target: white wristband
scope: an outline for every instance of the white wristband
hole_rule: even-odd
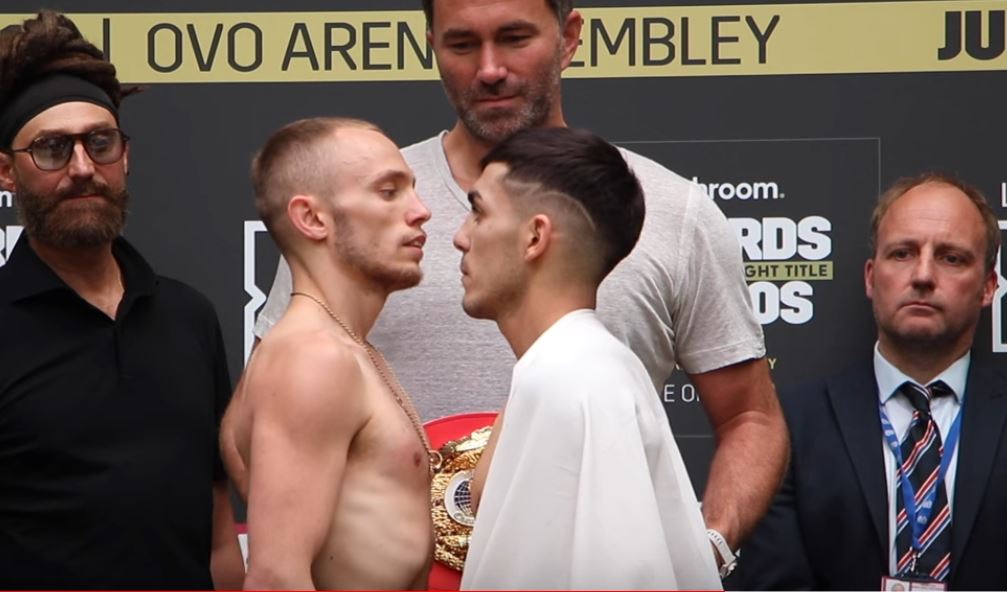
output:
[[[722,560],[722,564],[719,569],[719,574],[722,580],[732,573],[736,566],[738,561],[736,554],[731,549],[723,535],[714,529],[707,529],[708,538],[713,545]]]

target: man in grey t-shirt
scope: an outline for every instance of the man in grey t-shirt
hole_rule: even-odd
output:
[[[565,126],[560,95],[560,74],[574,59],[583,19],[568,0],[498,0],[489,4],[457,0],[423,0],[432,44],[447,95],[460,117],[452,129],[402,150],[417,179],[417,191],[432,212],[423,266],[425,277],[421,286],[391,296],[370,337],[385,352],[425,420],[468,411],[498,410],[506,400],[514,357],[492,322],[471,320],[462,312],[459,258],[450,241],[468,211],[467,191],[480,173],[479,161],[494,145],[518,130],[539,126]],[[766,364],[762,331],[750,309],[739,246],[724,216],[698,187],[650,160],[623,149],[623,153],[641,181],[647,198],[647,216],[638,246],[601,285],[597,313],[614,335],[624,340],[643,361],[658,391],[678,362],[694,383],[716,434],[717,445],[704,498],[703,512],[722,567],[731,566],[732,554],[768,506],[782,476],[788,449],[787,433]],[[254,328],[260,337],[282,313],[289,298],[289,274],[282,262],[271,295]]]

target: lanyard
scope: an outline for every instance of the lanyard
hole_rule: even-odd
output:
[[[908,477],[902,469],[903,462],[900,445],[894,430],[886,414],[883,404],[879,404],[880,414],[884,436],[889,448],[892,452],[896,462],[896,472],[901,481],[901,488],[905,512],[912,528],[912,542],[914,550],[918,552],[922,549],[921,539],[926,525],[930,519],[938,488],[944,486],[944,481],[958,442],[960,434],[962,410],[957,413],[944,443],[937,482],[918,508],[915,501],[916,493]],[[964,406],[964,397],[961,405]]]

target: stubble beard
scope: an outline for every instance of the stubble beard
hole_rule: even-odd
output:
[[[455,90],[445,83],[444,88],[449,99],[466,129],[476,138],[491,145],[497,144],[520,131],[540,127],[546,123],[549,117],[560,80],[562,55],[559,48],[550,64],[548,70],[522,86],[518,94],[526,100],[516,109],[502,108],[478,113],[473,107],[478,99],[488,96],[498,95],[503,90],[509,90],[497,85],[491,87],[478,82],[471,87],[460,90]]]
[[[385,292],[389,293],[414,287],[419,284],[423,276],[422,269],[417,265],[410,265],[392,266],[383,261],[371,251],[361,246],[363,242],[358,238],[358,234],[343,216],[336,216],[337,234],[341,238],[336,244],[336,250],[338,255],[351,269],[355,269],[367,282]]]
[[[929,357],[942,353],[952,353],[963,341],[966,335],[974,336],[979,317],[978,313],[972,319],[967,319],[960,324],[946,324],[932,328],[928,327],[901,327],[891,320],[882,321],[875,310],[875,320],[880,332],[884,334],[890,344],[903,352],[920,354]]]
[[[120,235],[125,226],[128,212],[129,192],[124,188],[116,192],[104,184],[88,183],[70,188],[53,195],[36,194],[22,187],[16,193],[16,200],[18,217],[27,235],[38,242],[60,249],[76,249],[97,247],[111,242]],[[101,196],[98,200],[90,199],[78,201],[71,197],[77,195],[90,195]]]
[[[467,316],[474,319],[485,320],[492,320],[492,315],[487,312],[480,301],[468,298],[468,294],[464,294],[462,302],[462,307]]]
[[[477,293],[470,295],[470,291],[466,290],[462,303],[463,311],[472,319],[498,321],[521,300],[524,279],[517,271],[500,269],[494,273],[495,285],[483,288],[481,296]]]

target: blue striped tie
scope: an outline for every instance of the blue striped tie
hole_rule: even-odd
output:
[[[896,469],[896,538],[897,574],[906,575],[939,581],[946,581],[950,572],[951,518],[944,482],[937,484],[943,447],[940,431],[930,412],[930,398],[948,395],[953,396],[953,392],[945,383],[938,381],[925,388],[909,382],[904,383],[898,390],[910,400],[914,409],[911,425],[901,444],[902,466]],[[923,534],[920,539],[921,549],[917,557],[912,545],[912,531],[903,501],[901,471],[906,474],[915,491],[915,503],[921,505],[933,489],[937,487],[929,520],[921,523]]]

